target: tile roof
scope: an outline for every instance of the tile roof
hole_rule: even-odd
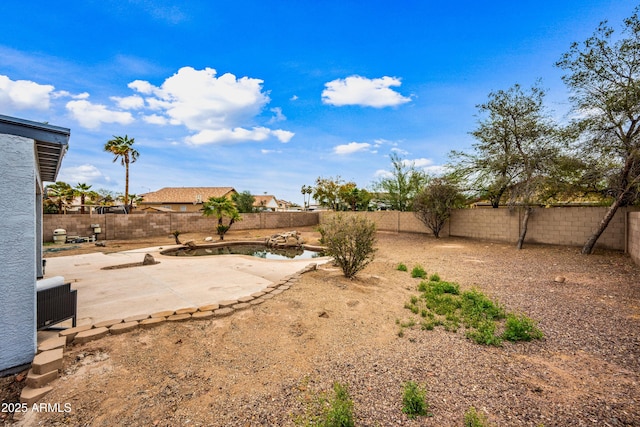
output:
[[[267,206],[270,202],[274,202],[277,206],[277,199],[272,195],[254,195],[254,201],[253,206],[258,207],[263,206]]]
[[[144,194],[143,199],[140,205],[152,203],[184,203],[205,202],[211,197],[219,197],[226,196],[230,193],[236,190],[232,187],[166,187],[157,191]]]

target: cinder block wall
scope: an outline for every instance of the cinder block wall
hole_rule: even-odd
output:
[[[65,228],[68,235],[88,236],[92,234],[91,224],[100,224],[102,231],[98,239],[129,239],[169,235],[172,231],[208,233],[215,235],[216,219],[212,217],[204,217],[199,213],[143,213],[127,215],[110,214],[104,215],[44,215],[43,234],[45,241],[52,241],[54,228]],[[530,218],[528,231],[525,243],[536,243],[581,246],[596,228],[606,212],[606,207],[560,207],[554,208],[536,208]],[[519,209],[481,209],[455,210],[440,236],[453,236],[515,243],[519,236],[522,213]],[[243,220],[234,224],[233,229],[237,230],[275,228],[292,228],[317,225],[336,213],[330,212],[264,212],[252,214],[242,214]],[[598,242],[597,247],[630,251],[638,246],[638,216],[640,212],[633,212],[634,208],[624,208],[619,210]],[[343,212],[347,215],[365,215],[376,223],[378,229],[382,231],[423,233],[431,234],[430,230],[419,221],[412,212],[381,211],[377,212]],[[625,223],[629,217],[629,229]]]
[[[589,237],[597,228],[608,208],[604,207],[557,207],[553,208],[536,208],[530,217],[525,242],[577,246],[583,245]],[[516,242],[519,236],[523,213],[521,209],[481,209],[455,210],[452,215],[450,227],[450,235],[456,236],[510,242]],[[597,247],[607,248],[617,250],[625,250],[625,228],[626,214],[630,209],[619,209],[607,228],[598,241]]]
[[[582,246],[597,227],[607,211],[608,207],[559,207],[555,208],[536,208],[529,219],[525,243],[538,243],[577,246]],[[451,236],[516,243],[519,237],[523,212],[519,209],[499,208],[501,209],[480,208],[455,210],[441,233],[441,237]],[[365,215],[376,223],[378,229],[382,231],[409,232],[432,234],[430,230],[419,221],[412,212],[382,211],[383,212],[341,213],[348,215]],[[618,250],[625,250],[626,238],[626,213],[635,208],[623,208],[618,211],[598,241],[596,247]],[[321,223],[337,213],[332,212],[320,212]]]
[[[205,217],[200,213],[188,213],[137,213],[128,215],[114,214],[97,215],[91,214],[44,215],[43,226],[43,239],[47,242],[53,241],[53,231],[59,228],[67,230],[67,236],[74,236],[87,237],[93,234],[92,224],[99,224],[101,229],[98,240],[117,240],[136,239],[148,237],[168,236],[172,232],[178,230],[184,232],[210,233],[213,237],[216,233],[217,219],[213,217]],[[235,222],[231,230],[261,229],[266,228],[290,228],[318,225],[318,214],[311,212],[264,212],[251,214],[242,214],[243,221]]]
[[[627,248],[628,252],[637,265],[640,265],[640,212],[630,212],[628,215],[628,246]]]

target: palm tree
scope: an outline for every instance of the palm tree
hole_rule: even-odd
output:
[[[65,205],[69,204],[73,200],[74,194],[72,187],[68,184],[61,181],[59,181],[54,184],[48,185],[46,188],[46,195],[48,199],[53,201],[57,207],[58,214],[66,213]]]
[[[129,164],[135,162],[139,156],[139,152],[132,147],[135,141],[134,138],[129,138],[126,134],[124,137],[116,136],[105,144],[104,150],[113,154],[114,156],[113,163],[120,159],[123,166],[125,166],[126,172],[125,184],[124,201],[125,206],[128,206],[129,196]]]
[[[73,189],[74,196],[80,196],[81,200],[81,214],[85,214],[85,205],[86,197],[89,196],[91,197],[92,191],[89,191],[92,186],[85,183],[78,183]]]
[[[223,196],[224,197],[210,197],[207,202],[203,203],[203,216],[214,216],[218,218],[217,233],[220,237],[220,240],[224,240],[224,235],[230,228],[235,221],[240,221],[242,219],[233,201]],[[228,217],[230,221],[228,225],[224,225],[223,220],[224,217]]]

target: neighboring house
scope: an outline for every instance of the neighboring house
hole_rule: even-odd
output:
[[[285,200],[279,199],[277,201],[278,205],[278,209],[277,210],[282,212],[291,211],[300,211],[301,209],[300,207],[295,205],[291,202]]]
[[[231,187],[166,187],[157,191],[143,194],[143,199],[138,205],[139,209],[147,210],[152,207],[164,209],[158,211],[189,212],[199,212],[202,208],[203,203],[212,197],[223,197],[231,198],[237,191]]]
[[[254,200],[253,207],[258,211],[276,211],[280,208],[277,200],[274,196],[270,195],[254,195]]]
[[[42,259],[42,241],[43,182],[55,182],[63,157],[67,150],[70,130],[56,126],[0,115],[0,183],[0,215],[2,219],[2,241],[0,245],[0,262],[2,274],[0,285],[0,374],[14,372],[31,362],[36,352],[37,339],[36,324],[36,281],[44,275]]]

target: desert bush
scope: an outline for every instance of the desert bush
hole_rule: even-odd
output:
[[[334,389],[334,397],[330,400],[329,405],[324,422],[322,425],[326,427],[350,427],[354,426],[353,403],[349,394],[347,386],[336,382],[333,387]]]
[[[416,195],[413,202],[413,211],[417,218],[425,224],[433,233],[436,238],[439,238],[445,223],[450,217],[452,209],[463,206],[464,198],[459,191],[456,185],[444,178],[434,178],[421,192]]]
[[[357,273],[366,267],[374,258],[376,248],[374,247],[376,240],[375,236],[376,230],[375,223],[363,217],[351,216],[346,217],[338,214],[332,217],[324,224],[319,227],[323,243],[326,247],[325,253],[333,257],[335,262],[342,270],[345,277],[350,278],[354,277]]]
[[[397,270],[400,271],[404,271],[404,272],[408,271],[407,267],[404,263],[400,263],[399,265],[398,263]]]
[[[418,265],[417,265],[412,269],[411,276],[413,278],[423,278],[423,279],[427,277],[427,273],[422,266]]]
[[[506,316],[505,330],[502,336],[505,339],[509,341],[530,341],[533,339],[540,339],[543,337],[543,333],[537,328],[536,323],[525,315],[516,315],[511,313]]]
[[[426,401],[426,391],[416,383],[412,381],[409,381],[404,384],[403,405],[402,411],[410,418],[414,418],[417,416],[429,415],[428,409],[428,405]]]
[[[477,412],[477,411],[474,407],[470,407],[464,414],[464,427],[489,427],[490,425],[485,414]]]

